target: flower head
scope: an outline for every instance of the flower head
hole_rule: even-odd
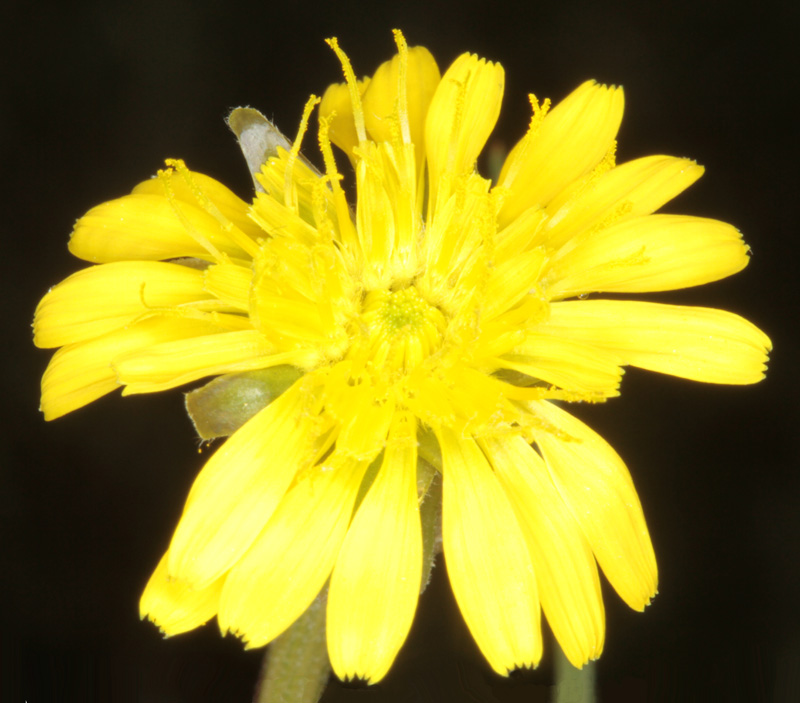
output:
[[[712,383],[749,384],[762,378],[770,340],[747,320],[720,310],[595,297],[586,294],[664,291],[707,283],[740,271],[749,257],[737,229],[716,220],[652,213],[700,177],[703,168],[686,159],[657,155],[615,165],[615,138],[623,113],[623,90],[587,81],[551,110],[531,96],[533,114],[528,131],[509,154],[496,186],[476,171],[476,161],[499,115],[505,75],[501,66],[465,53],[442,75],[429,51],[408,47],[397,32],[398,55],[360,82],[335,41],[330,42],[345,67],[346,83],[330,87],[321,100],[318,137],[325,169],[321,174],[300,155],[313,97],[293,143],[280,136],[254,168],[258,191],[249,205],[218,182],[175,161],[126,196],[94,208],[78,221],[69,245],[73,254],[93,263],[47,293],[36,312],[35,341],[41,347],[59,347],[43,377],[42,407],[48,420],[70,412],[121,386],[124,394],[162,391],[206,377],[275,368],[293,370],[287,389],[235,432],[208,461],[192,488],[175,534],[142,597],[142,611],[171,636],[212,619],[253,646],[265,645],[291,625],[329,581],[327,633],[330,658],[337,675],[376,681],[385,675],[410,628],[422,583],[423,555],[419,508],[429,482],[419,481],[419,437],[435,437],[441,456],[443,553],[452,588],[469,628],[492,667],[501,673],[538,664],[542,649],[540,608],[569,659],[578,667],[602,652],[605,620],[596,563],[625,602],[641,611],[657,591],[656,565],[642,510],[627,469],[613,448],[554,401],[597,402],[616,396],[625,365]],[[355,170],[356,203],[348,203],[331,143],[342,148]]]

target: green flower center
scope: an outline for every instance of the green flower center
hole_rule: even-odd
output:
[[[406,328],[417,328],[424,324],[427,312],[436,310],[422,300],[415,287],[409,287],[395,293],[391,293],[383,300],[378,314],[380,319],[390,334],[395,334]]]
[[[440,347],[447,320],[443,313],[423,299],[415,287],[411,286],[395,292],[376,290],[367,294],[360,321],[362,330],[367,335],[351,348],[348,357],[361,360],[375,371],[395,375],[403,375],[420,364]]]

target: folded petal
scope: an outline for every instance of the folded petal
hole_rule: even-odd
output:
[[[702,174],[704,169],[692,160],[660,155],[655,155],[634,160],[615,167],[599,175],[591,175],[566,189],[548,204],[546,212],[549,218],[544,225],[543,241],[549,248],[558,249],[566,242],[576,237],[588,229],[603,226],[626,219],[650,214],[672,199],[696,181]]]
[[[422,567],[422,539],[417,494],[417,466],[416,435],[412,416],[399,415],[394,422],[379,472],[359,508],[347,533],[332,574],[328,595],[327,626],[328,649],[334,671],[342,679],[359,677],[373,683],[384,677],[405,639],[412,623],[420,591]]]
[[[40,347],[51,348],[84,341],[125,326],[139,316],[153,309],[176,306],[210,298],[203,290],[202,272],[188,267],[169,263],[142,261],[125,261],[91,267],[77,272],[50,290],[38,305],[34,320],[34,343]]]
[[[563,651],[574,666],[579,667],[600,655],[604,643],[605,618],[599,579],[592,551],[584,535],[554,484],[540,455],[520,437],[483,439],[481,443],[513,506],[529,548],[544,613]]]
[[[442,429],[436,432],[442,450],[443,472],[443,547],[448,574],[457,603],[474,638],[493,669],[503,675],[517,668],[537,666],[542,650],[539,602],[531,558],[520,527],[508,498],[484,455],[472,439],[463,439],[450,430]]]
[[[552,303],[550,319],[541,326],[542,331],[585,343],[605,352],[616,355],[620,363],[707,383],[744,384],[755,383],[764,377],[768,351],[772,348],[769,338],[750,322],[732,313],[715,309],[633,301],[585,300]]]
[[[192,257],[210,261],[217,259],[220,253],[245,260],[249,255],[230,239],[221,223],[206,211],[182,201],[170,201],[162,195],[142,193],[128,195],[94,207],[76,223],[69,245],[70,252],[77,257],[96,263],[129,260],[157,260]]]
[[[627,293],[672,290],[699,285],[724,278],[743,269],[748,264],[748,249],[736,228],[720,221],[695,217],[671,215],[650,215],[626,220],[589,233],[566,244],[551,261],[543,279],[550,298],[562,298],[598,291]]]
[[[51,420],[84,406],[121,386],[112,364],[115,358],[129,351],[145,349],[159,343],[211,334],[222,331],[219,326],[201,319],[154,316],[125,328],[116,330],[91,340],[62,347],[55,353],[43,375],[41,407],[46,420]]]
[[[558,434],[546,429],[534,430],[534,436],[555,485],[589,542],[597,560],[611,584],[626,603],[635,610],[643,610],[657,591],[657,569],[653,550],[639,499],[627,469],[618,455],[602,438],[574,417],[547,401],[532,401],[529,408],[538,416],[557,430]]]
[[[173,174],[170,179],[170,187],[177,199],[194,206],[202,206],[201,203],[206,200],[213,204],[220,214],[253,239],[264,236],[264,231],[248,216],[250,205],[217,180],[199,172],[187,170],[185,178],[178,174]],[[159,178],[151,178],[139,184],[132,190],[133,194],[165,195],[164,185]]]
[[[219,621],[222,632],[231,631],[246,640],[248,648],[263,646],[279,635],[303,613],[321,590],[329,576],[351,518],[353,507],[367,463],[347,460],[339,461],[332,457],[306,475],[287,493],[257,539],[232,569],[225,582],[220,601]]]
[[[425,136],[430,178],[430,201],[435,206],[440,180],[445,173],[454,177],[469,174],[474,170],[475,163],[498,118],[504,89],[504,72],[502,66],[466,53],[459,56],[445,73],[433,97],[426,120]]]
[[[146,617],[156,625],[165,636],[172,636],[186,632],[201,626],[217,614],[223,579],[219,579],[203,589],[193,589],[184,582],[169,578],[167,572],[167,554],[161,558],[140,599],[140,614],[142,618]]]
[[[611,149],[622,119],[624,104],[622,88],[602,85],[590,80],[582,84],[547,114],[535,130],[528,133],[509,153],[497,184],[508,191],[499,216],[501,223],[508,223],[532,205],[546,205],[566,187],[595,167]]]
[[[281,500],[298,470],[314,459],[313,420],[306,411],[307,397],[301,380],[235,432],[209,460],[195,481],[170,546],[168,570],[169,576],[186,582],[196,589],[201,589],[213,582],[237,562],[257,537]]]

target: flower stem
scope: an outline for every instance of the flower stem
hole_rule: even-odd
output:
[[[254,698],[252,703],[318,703],[325,689],[330,673],[330,667],[326,645],[325,620],[327,588],[319,595],[300,618],[285,632],[270,645],[265,655]]]
[[[596,666],[595,662],[589,662],[580,669],[575,668],[567,659],[560,647],[554,644],[555,683],[552,703],[593,703],[597,700],[596,693]]]

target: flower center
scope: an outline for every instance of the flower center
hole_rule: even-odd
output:
[[[347,356],[354,359],[364,355],[363,362],[377,372],[401,375],[416,367],[440,347],[447,320],[440,310],[426,302],[419,294],[416,288],[412,286],[395,292],[384,290],[371,291],[365,298],[361,319],[362,327],[367,333],[363,344],[356,344]]]

